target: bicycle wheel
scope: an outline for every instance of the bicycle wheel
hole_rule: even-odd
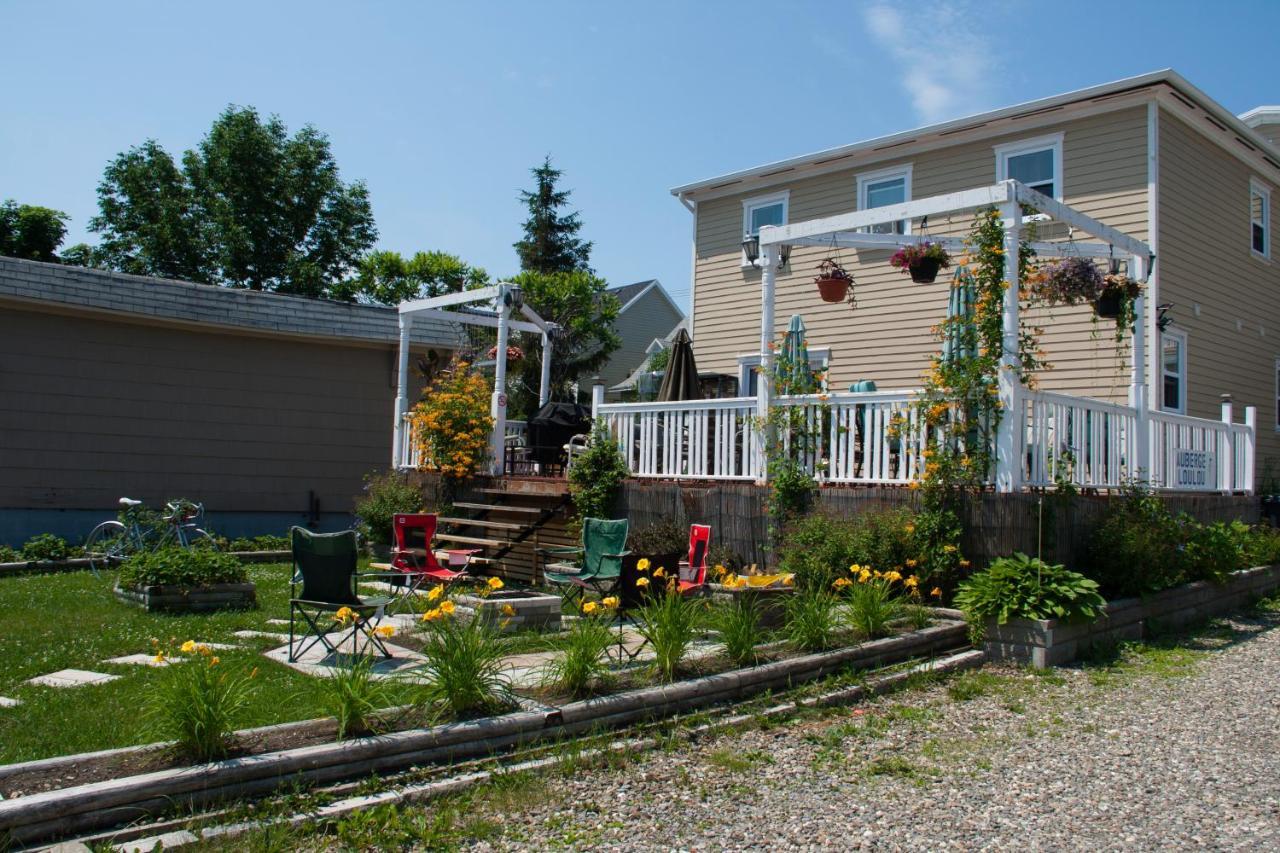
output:
[[[103,569],[109,569],[129,555],[133,551],[125,525],[118,521],[110,520],[101,523],[92,530],[85,541],[85,556],[89,559],[91,571],[97,578]]]

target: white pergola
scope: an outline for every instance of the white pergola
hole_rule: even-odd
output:
[[[772,391],[768,378],[773,355],[769,345],[773,338],[776,281],[784,247],[807,246],[889,249],[926,242],[940,243],[953,252],[964,251],[964,240],[958,237],[867,233],[871,226],[995,207],[1001,212],[1004,230],[1005,279],[1010,283],[1004,295],[999,396],[1004,411],[1012,412],[1016,400],[1019,327],[1019,249],[1024,221],[1023,206],[1030,207],[1049,220],[1061,222],[1102,242],[1035,242],[1031,245],[1040,257],[1082,257],[1119,259],[1128,256],[1130,277],[1145,283],[1155,256],[1147,244],[1011,179],[994,185],[781,226],[762,226],[759,234],[762,274],[762,314],[760,344],[761,373],[757,406],[760,417],[767,417]],[[1135,303],[1130,404],[1137,410],[1140,424],[1144,422],[1148,404],[1145,378],[1146,340],[1145,297],[1139,294]],[[1003,417],[996,438],[996,489],[1007,493],[1016,487],[1016,418]],[[1137,430],[1137,458],[1147,460],[1147,429]]]
[[[540,334],[542,351],[539,406],[549,401],[552,346],[551,338],[555,325],[545,321],[531,308],[524,304],[520,287],[506,282],[473,290],[404,302],[399,305],[399,349],[397,394],[395,402],[392,469],[404,468],[408,461],[404,456],[408,395],[410,339],[413,321],[417,318],[497,328],[497,337],[494,388],[491,399],[491,415],[495,419],[491,438],[492,472],[499,475],[503,471],[507,398],[505,392],[509,333],[511,329]],[[460,310],[460,306],[484,302],[487,308]],[[526,320],[512,318],[513,312],[519,312]]]

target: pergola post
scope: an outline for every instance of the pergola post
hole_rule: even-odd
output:
[[[756,446],[753,450],[758,461],[757,483],[765,483],[768,479],[767,458],[768,422],[772,393],[773,338],[774,328],[776,280],[780,254],[777,245],[765,245],[761,251],[762,279],[760,353],[759,373],[757,377],[757,415],[761,427],[755,431]]]
[[[393,441],[392,454],[392,470],[398,470],[409,465],[409,459],[404,458],[403,450],[407,444],[405,433],[405,419],[408,403],[408,379],[412,315],[401,313],[399,317],[399,339],[397,393],[394,405]],[[410,435],[408,439],[412,441],[414,436]]]
[[[1022,413],[1018,407],[1020,403],[1018,370],[1019,366],[1019,296],[1020,282],[1019,267],[1022,214],[1021,205],[1015,200],[1001,205],[1001,213],[1004,223],[1005,288],[1002,315],[1002,354],[998,374],[998,392],[1002,413],[996,437],[996,492],[1016,492],[1020,483],[1019,431],[1022,427]]]
[[[498,315],[494,389],[491,400],[491,415],[494,421],[491,443],[491,472],[496,476],[502,476],[505,465],[505,439],[507,396],[505,391],[507,368],[507,350],[509,338],[509,323],[512,306],[507,304],[508,286],[500,286],[497,300],[499,311]]]
[[[1146,307],[1145,294],[1140,291],[1134,302],[1134,319],[1132,349],[1130,404],[1135,410],[1135,425],[1136,433],[1133,444],[1136,460],[1130,460],[1130,475],[1144,482],[1148,481],[1152,466],[1150,456],[1149,398],[1146,377],[1147,344],[1146,339]],[[1146,258],[1139,255],[1132,255],[1130,261],[1130,273],[1135,281],[1142,282],[1147,279]]]
[[[551,335],[544,330],[541,335],[541,372],[539,394],[539,409],[549,401],[550,395],[552,346]]]

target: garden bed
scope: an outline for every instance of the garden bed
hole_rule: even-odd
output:
[[[176,760],[171,750],[154,746],[44,760],[0,770],[0,784],[8,796],[43,773],[57,786],[0,802],[0,835],[11,832],[13,840],[26,843],[109,826],[171,809],[262,793],[295,782],[324,782],[401,769],[412,765],[488,754],[520,744],[637,722],[797,685],[846,669],[866,669],[937,654],[965,645],[965,625],[955,621],[947,621],[901,635],[658,686],[645,687],[534,711],[520,711],[489,718],[334,742],[332,723],[324,720],[290,724],[241,733],[242,755],[206,765],[160,767],[151,762]],[[309,745],[279,746],[280,738],[305,739]]]
[[[120,601],[141,606],[149,612],[201,612],[228,609],[246,609],[256,607],[256,587],[252,582],[242,583],[225,583],[191,587],[172,585],[153,585],[124,588],[118,585],[114,586],[113,593]]]
[[[1093,646],[1140,639],[1153,629],[1165,630],[1184,626],[1239,609],[1251,601],[1280,589],[1280,564],[1253,568],[1235,572],[1221,585],[1200,580],[1139,598],[1118,599],[1105,604],[1103,617],[1088,623],[1064,624],[1056,620],[1013,619],[1001,625],[992,620],[986,625],[985,650],[990,659],[1021,662],[1041,669],[1068,663]]]
[[[51,574],[65,572],[88,570],[92,569],[89,558],[78,557],[59,560],[32,560],[13,562],[0,562],[0,577],[15,575],[40,574]],[[238,551],[229,553],[244,563],[270,563],[287,562],[292,559],[291,551]]]

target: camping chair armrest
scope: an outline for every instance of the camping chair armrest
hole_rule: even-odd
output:
[[[536,549],[539,554],[554,556],[568,556],[578,554],[584,554],[584,549],[580,546],[545,546]]]
[[[616,554],[603,554],[602,557],[610,559],[621,559],[630,556],[633,552],[626,550]]]

